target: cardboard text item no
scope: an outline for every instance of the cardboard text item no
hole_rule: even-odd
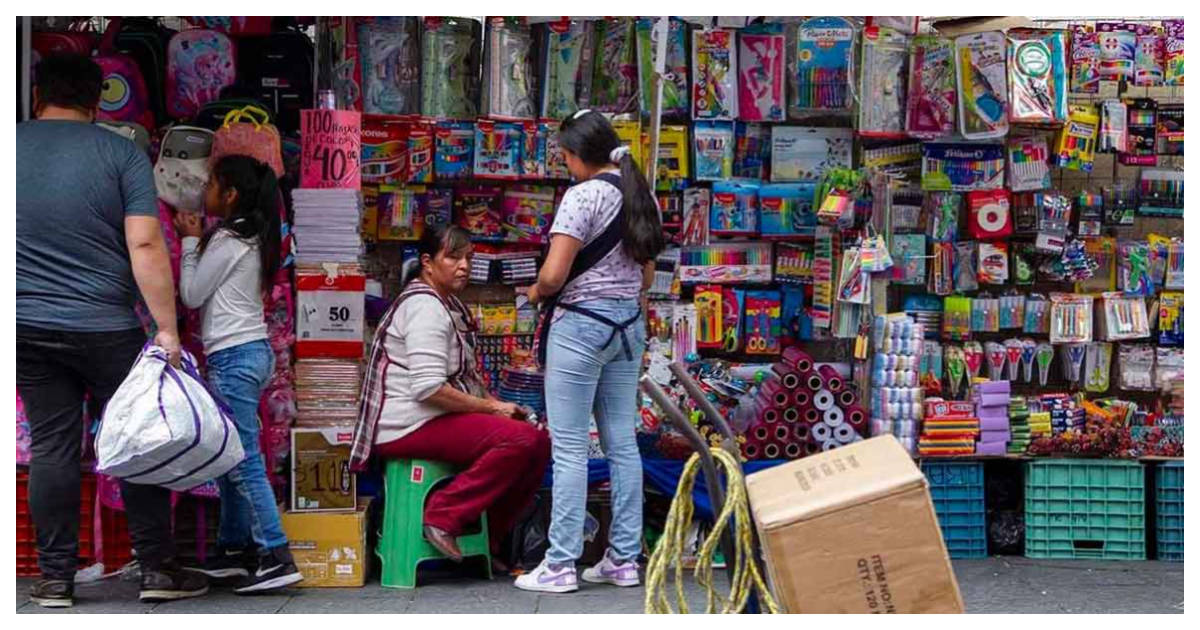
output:
[[[353,427],[328,427],[324,428],[293,428],[291,435],[291,510],[296,511],[353,511],[356,506],[356,478],[349,468]]]
[[[371,499],[363,499],[354,512],[286,512],[281,515],[281,522],[297,567],[305,579],[296,586],[303,587],[360,587],[364,585],[368,569],[368,553],[366,537],[368,508]]]
[[[965,610],[923,474],[895,438],[887,434],[749,475],[746,481],[751,508],[761,542],[773,593],[780,604],[789,613],[959,613]]]

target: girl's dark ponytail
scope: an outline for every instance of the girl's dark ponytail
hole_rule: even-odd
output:
[[[625,217],[625,226],[622,243],[626,253],[639,264],[643,264],[656,258],[667,245],[661,222],[660,210],[644,175],[633,158],[627,151],[619,160],[621,176],[621,187]]]
[[[242,239],[255,241],[258,246],[261,265],[261,286],[265,291],[272,283],[281,263],[281,230],[279,182],[271,167],[253,158],[243,155],[230,155],[220,158],[213,167],[212,172],[222,190],[237,190],[237,199],[228,216],[217,228],[227,230]],[[200,253],[204,251],[216,230],[204,234],[200,244]]]
[[[564,119],[558,131],[560,145],[580,158],[584,163],[597,168],[616,163],[620,168],[625,226],[622,243],[626,253],[638,263],[643,264],[656,258],[666,246],[659,209],[651,188],[636,162],[627,150],[617,151],[621,143],[611,123],[602,114],[589,110],[582,110]]]

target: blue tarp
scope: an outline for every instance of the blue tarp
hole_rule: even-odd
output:
[[[685,460],[650,458],[643,457],[642,461],[645,480],[652,487],[665,495],[674,496],[685,464]],[[696,515],[708,520],[713,520],[712,508],[710,504],[703,472],[700,470],[695,481],[693,496]],[[603,483],[609,479],[608,461],[601,459],[588,460],[588,485]],[[743,468],[745,475],[785,463],[789,460],[757,460],[744,463]],[[544,479],[543,486],[549,488],[552,484],[552,467],[548,466]]]

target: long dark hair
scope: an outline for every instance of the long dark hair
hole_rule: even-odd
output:
[[[647,180],[630,154],[626,152],[617,163],[620,167],[621,181],[620,186],[623,198],[624,231],[622,241],[623,248],[628,255],[640,264],[654,259],[666,246],[659,209]],[[612,125],[604,115],[591,110],[581,110],[563,120],[558,132],[559,143],[586,164],[597,169],[613,163],[611,156],[613,150],[620,146],[620,141]]]
[[[228,155],[219,159],[213,166],[212,173],[221,191],[237,190],[235,205],[225,219],[213,230],[205,234],[200,243],[200,252],[203,253],[216,230],[224,229],[245,240],[253,240],[257,243],[261,264],[262,288],[269,287],[280,266],[281,228],[278,181],[271,167],[253,158],[243,155]]]
[[[401,274],[401,290],[420,275],[422,268],[421,259],[422,255],[429,255],[431,259],[437,256],[441,251],[452,252],[462,251],[470,245],[470,233],[460,226],[444,223],[426,224],[422,235],[417,244],[417,257],[405,261]]]

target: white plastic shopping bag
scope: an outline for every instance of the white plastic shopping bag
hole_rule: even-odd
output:
[[[212,395],[196,369],[195,359],[184,351],[179,370],[169,365],[167,351],[149,343],[104,410],[100,429],[96,437],[97,470],[132,483],[161,486],[178,491],[185,491],[224,474],[244,459],[244,452],[229,410]]]

